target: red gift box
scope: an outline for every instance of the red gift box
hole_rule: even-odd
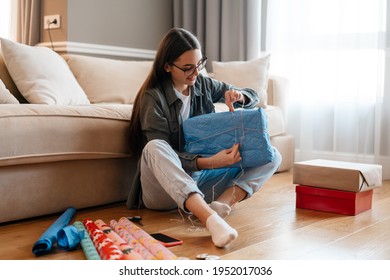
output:
[[[298,185],[296,187],[296,207],[299,208],[331,212],[348,215],[356,215],[372,208],[372,199],[373,189],[362,192],[353,192],[322,188]]]

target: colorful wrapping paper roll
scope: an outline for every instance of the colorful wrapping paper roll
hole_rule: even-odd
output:
[[[111,239],[109,239],[105,233],[97,227],[97,225],[90,219],[84,219],[83,223],[87,230],[92,240],[100,255],[101,259],[106,260],[122,260],[127,259],[123,253],[114,243]]]
[[[86,229],[81,221],[76,221],[72,224],[77,229],[79,233],[82,237],[80,243],[80,244],[85,255],[87,260],[101,260],[100,256],[88,233]]]
[[[174,254],[167,248],[146,232],[124,217],[119,219],[118,223],[121,225],[131,234],[146,248],[159,260],[174,260],[178,257]]]
[[[143,259],[148,260],[156,260],[156,257],[146,248],[131,234],[121,225],[115,220],[111,220],[110,223],[111,228],[113,228],[118,235],[134,248],[135,251],[143,257]]]
[[[103,220],[99,219],[94,221],[94,222],[98,227],[101,230],[114,242],[125,255],[126,259],[133,260],[142,260],[143,258],[142,256],[135,251],[133,247],[122,238],[108,225],[103,221]]]
[[[57,235],[58,231],[67,226],[72,218],[76,211],[76,209],[72,207],[70,207],[46,230],[34,244],[32,250],[35,255],[41,255],[49,253],[53,245],[53,244],[57,242]]]

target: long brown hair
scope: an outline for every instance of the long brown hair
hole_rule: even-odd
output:
[[[165,71],[165,65],[173,63],[177,59],[186,51],[201,48],[200,44],[196,37],[190,32],[181,28],[173,28],[168,31],[166,35],[162,38],[153,63],[151,71],[139,90],[136,97],[133,107],[132,115],[130,121],[130,151],[132,155],[140,155],[143,148],[144,141],[141,128],[139,116],[141,107],[140,105],[145,92],[149,89],[155,88],[162,84],[166,80],[171,79],[171,74]]]

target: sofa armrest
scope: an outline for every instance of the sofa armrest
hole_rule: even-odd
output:
[[[286,78],[280,76],[274,75],[269,75],[268,87],[267,92],[267,104],[270,105],[276,106],[280,108],[282,112],[284,117],[285,123],[287,126],[287,106],[289,94],[289,80]]]

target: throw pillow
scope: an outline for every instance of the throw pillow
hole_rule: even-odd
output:
[[[0,80],[0,104],[19,104],[19,102],[10,92],[6,87],[1,79]]]
[[[64,57],[77,80],[84,90],[88,97],[91,103],[111,103],[130,104],[134,102],[137,92],[147,77],[152,66],[153,61],[130,61],[102,58],[65,54]]]
[[[260,100],[259,106],[266,107],[267,101],[267,91],[268,83],[270,59],[270,55],[266,55],[266,56],[252,60],[246,61],[239,61],[221,62],[213,61],[212,64],[213,74],[213,78],[227,83],[238,87],[249,88],[256,90],[259,96]]]
[[[89,100],[73,75],[67,64],[63,58],[55,52],[48,48],[44,47],[34,47],[18,43],[2,38],[1,45],[5,63],[11,76],[19,90],[28,102],[36,104],[65,105],[73,105],[90,104]]]

